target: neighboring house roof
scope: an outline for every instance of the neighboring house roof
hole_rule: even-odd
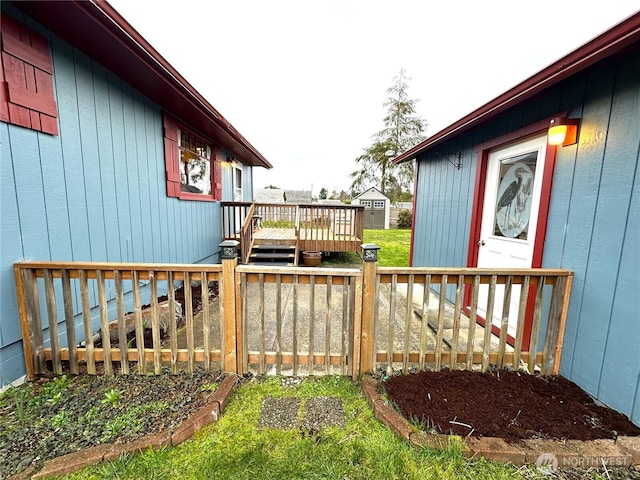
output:
[[[82,1],[15,1],[14,5],[57,35],[98,62],[167,110],[228,150],[244,163],[249,165],[272,168],[271,164],[192,86],[106,1],[86,0]]]
[[[283,189],[259,189],[254,192],[254,200],[258,203],[283,203],[304,204],[308,204],[312,202],[312,192],[310,191],[287,190]]]
[[[276,189],[270,188],[268,189],[256,189],[254,193],[254,201],[258,203],[284,203],[284,199],[283,194],[286,192],[282,189]]]
[[[388,199],[390,197],[388,197],[378,189],[375,187],[370,187],[370,188],[366,190],[360,194],[354,197],[353,200],[359,199],[360,198],[370,193],[377,193],[379,197],[383,197]]]
[[[285,190],[286,198],[286,203],[304,204],[308,204],[312,202],[312,191],[296,190]]]
[[[566,55],[551,65],[499,96],[412,148],[403,153],[392,161],[396,164],[413,159],[452,138],[474,127],[495,117],[501,113],[529,99],[548,88],[602,60],[614,55],[640,40],[640,10],[576,50]]]

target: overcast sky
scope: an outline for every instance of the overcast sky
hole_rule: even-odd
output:
[[[509,0],[447,0],[438,2],[422,0],[294,0],[110,0],[111,5],[173,66],[275,167],[270,170],[255,168],[254,188],[270,185],[298,190],[348,190],[351,183],[349,176],[357,167],[354,161],[372,141],[372,135],[382,129],[388,89],[402,68],[406,70],[409,98],[417,100],[418,114],[430,124],[426,135],[432,135],[567,54],[638,10],[637,0],[591,0],[575,1],[539,0],[528,2]]]

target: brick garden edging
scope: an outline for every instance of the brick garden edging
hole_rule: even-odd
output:
[[[135,455],[151,448],[155,450],[168,446],[175,446],[192,437],[195,432],[205,426],[217,421],[227,404],[238,382],[235,374],[225,377],[205,405],[175,428],[157,433],[147,435],[135,441],[121,444],[106,444],[100,445],[52,459],[45,462],[43,468],[34,474],[32,469],[28,469],[21,473],[10,477],[8,480],[16,480],[29,478],[40,479],[52,476],[64,475],[89,466],[118,459],[123,454]]]
[[[508,463],[518,466],[536,463],[541,454],[553,454],[560,467],[602,467],[601,460],[605,457],[611,466],[629,466],[640,465],[640,437],[619,436],[616,441],[605,439],[586,441],[569,440],[565,441],[540,439],[528,439],[517,445],[507,443],[503,439],[494,437],[466,438],[441,434],[432,434],[420,431],[391,406],[381,395],[378,382],[372,376],[363,376],[362,387],[375,416],[399,436],[415,447],[425,447],[441,450],[446,449],[453,439],[459,440],[465,458],[482,457],[490,460]]]

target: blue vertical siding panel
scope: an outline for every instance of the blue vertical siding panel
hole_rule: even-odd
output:
[[[458,199],[457,208],[455,212],[456,228],[453,233],[455,241],[452,266],[458,266],[462,267],[467,265],[467,257],[470,216],[473,207],[471,204],[470,194],[473,190],[473,186],[470,182],[471,174],[473,167],[475,163],[472,159],[472,151],[466,150],[461,159],[462,164],[459,173]]]
[[[212,223],[214,211],[218,206],[218,202],[214,203],[208,202],[202,206],[202,213],[199,217],[202,241],[201,254],[200,258],[205,258],[211,255],[214,250],[211,227],[212,229]]]
[[[180,263],[189,263],[190,253],[192,250],[191,236],[186,233],[189,231],[190,226],[189,219],[190,208],[191,201],[180,201],[180,216],[179,220],[181,225],[180,232],[180,236],[182,243],[179,260]]]
[[[47,223],[40,155],[41,154],[38,142],[38,133],[25,128],[9,126],[9,139],[11,147],[14,182],[20,221],[20,230],[23,253],[26,258],[50,259],[50,254],[49,246],[50,240],[46,227]],[[4,331],[8,343],[21,338],[20,330],[14,331]],[[41,304],[41,308],[44,308],[44,300]]]
[[[166,182],[165,184],[165,195],[167,207],[167,217],[168,233],[167,231],[169,251],[168,261],[175,263],[177,260],[178,243],[177,238],[178,232],[176,226],[176,209],[177,201],[166,196]]]
[[[609,308],[608,324],[601,319],[591,318],[591,322],[606,333],[606,343],[602,358],[597,395],[600,400],[618,410],[628,412],[632,411],[634,394],[640,377],[640,361],[629,361],[629,356],[640,360],[640,324],[636,305],[631,300],[640,285],[640,213],[638,191],[638,153],[640,149],[640,132],[637,121],[640,117],[640,88],[636,85],[640,76],[640,68],[636,62],[623,64],[618,73],[608,133],[606,153],[594,227],[593,250],[589,260],[589,277],[600,295],[593,300]],[[585,320],[594,315],[594,311],[589,308],[584,313]]]
[[[442,182],[442,162],[433,162],[434,171],[433,173],[436,180],[434,191],[434,197],[432,201],[434,217],[434,221],[433,225],[434,231],[432,232],[434,253],[433,260],[434,266],[441,266],[440,249],[442,238],[443,212],[444,204],[444,193]]]
[[[459,216],[459,210],[462,203],[461,194],[462,196],[462,180],[464,172],[464,168],[457,169],[451,165],[452,175],[451,206],[448,239],[448,248],[447,261],[448,265],[453,266],[459,265],[459,254],[457,246],[461,244],[462,236],[457,236],[462,232],[459,232],[460,222],[464,219]],[[458,161],[456,152],[454,163]]]
[[[0,384],[5,385],[13,381],[22,377],[26,374],[26,370],[24,362],[24,355],[22,347],[22,341],[6,345],[2,349],[2,362],[0,365]]]
[[[430,199],[432,195],[430,170],[427,162],[418,161],[418,170],[419,168],[418,180],[419,186],[417,191],[423,193],[415,197],[415,212],[412,213],[415,216],[413,238],[413,266],[425,266],[430,243],[427,237],[427,226],[429,223],[431,211],[430,210]]]
[[[437,239],[438,229],[439,197],[439,179],[437,173],[438,163],[434,162],[429,164],[429,175],[431,179],[430,185],[431,187],[431,195],[429,201],[430,219],[429,223],[426,227],[428,230],[425,237],[429,239],[429,256],[426,260],[428,266],[438,266],[436,254],[438,248]]]
[[[46,210],[43,193],[44,192],[40,159],[40,151],[36,132],[23,128],[10,126],[9,131],[9,138],[13,162],[13,173],[16,190],[24,255],[29,258],[42,258],[46,259],[50,258],[49,245],[49,238],[46,228],[47,223]]]
[[[431,169],[426,162],[421,162],[421,184],[424,185],[423,190],[426,195],[418,197],[417,202],[423,209],[416,208],[416,211],[421,213],[416,216],[417,231],[414,234],[414,246],[415,256],[414,265],[424,266],[428,265],[427,260],[431,251],[433,242],[430,236],[431,227],[429,229],[433,215],[433,210],[432,203],[434,194],[433,191],[433,177],[431,173]]]
[[[133,104],[133,113],[136,151],[137,179],[137,183],[132,187],[138,190],[140,215],[137,220],[141,225],[141,234],[139,238],[142,245],[142,255],[141,260],[144,262],[151,262],[154,248],[154,241],[151,230],[152,219],[150,218],[152,214],[150,206],[149,177],[149,173],[147,153],[144,106],[142,97],[137,91],[132,96]]]
[[[448,161],[443,163],[444,177],[444,194],[443,225],[441,234],[440,255],[442,265],[450,265],[450,254],[452,243],[451,231],[453,226],[452,219],[454,206],[457,202],[454,191],[455,176],[454,172],[457,173],[457,171]]]
[[[167,262],[169,254],[167,211],[167,203],[163,139],[162,122],[161,124],[162,113],[153,103],[147,100],[145,104],[147,140],[150,168],[154,172],[150,176],[151,197],[153,214],[155,219],[153,233],[156,240],[157,249],[154,255],[154,262]]]
[[[111,135],[114,166],[114,191],[115,201],[114,208],[117,215],[118,231],[119,236],[118,241],[120,254],[119,261],[128,262],[132,261],[129,243],[132,236],[132,224],[130,211],[128,178],[127,173],[127,154],[125,144],[125,127],[121,83],[119,79],[112,74],[108,72],[108,92],[110,117]]]
[[[593,100],[585,105],[581,127],[577,161],[579,166],[575,172],[574,188],[572,194],[578,201],[572,202],[567,233],[567,248],[564,264],[575,271],[576,295],[572,296],[574,312],[580,318],[575,342],[573,368],[570,377],[588,391],[596,391],[599,377],[599,366],[604,348],[604,339],[593,317],[588,314],[588,308],[594,308],[596,312],[604,313],[602,304],[594,301],[600,296],[591,279],[587,279],[589,260],[593,243],[593,232],[596,209],[601,182],[605,148],[605,137],[602,133],[607,131],[607,125],[611,107],[611,94],[613,90],[614,72],[608,71],[600,71],[589,79],[586,95]]]
[[[640,326],[638,319],[637,301],[630,300],[637,299],[640,283],[640,221],[640,177],[637,164],[639,160],[636,156],[636,170],[632,196],[628,211],[626,230],[624,234],[624,241],[611,316],[597,397],[607,405],[630,416],[634,422],[640,425],[640,413],[638,393],[640,386]]]
[[[80,136],[87,211],[87,219],[89,228],[91,260],[98,261],[105,261],[107,257],[104,218],[104,211],[100,173],[100,162],[98,152],[98,134],[96,126],[96,115],[93,85],[93,78],[90,61],[86,56],[75,51],[74,53]]]
[[[123,104],[125,142],[126,170],[128,182],[129,198],[130,224],[131,237],[127,239],[127,245],[128,257],[133,262],[144,262],[144,245],[142,220],[142,213],[140,195],[140,186],[138,170],[137,133],[136,118],[134,108],[134,94],[130,89],[123,90],[122,96]]]
[[[102,208],[106,247],[106,261],[121,261],[122,257],[120,245],[120,238],[117,199],[116,176],[116,158],[114,154],[114,141],[112,131],[112,115],[110,109],[109,88],[106,70],[94,63],[93,68],[93,77],[96,124],[98,147],[99,168],[102,197]]]
[[[576,165],[577,145],[557,149],[553,178],[553,183],[550,200],[550,208],[547,220],[547,227],[542,267],[554,268],[565,266],[564,261],[565,250],[569,248],[566,243],[568,225],[573,198],[573,181]],[[560,373],[569,379],[572,366],[573,355],[565,353],[573,351],[578,325],[577,316],[571,314],[566,321],[563,354],[561,360]],[[569,309],[574,309],[578,301],[575,297],[578,289],[578,284],[583,280],[574,277]]]
[[[72,255],[71,237],[67,205],[67,196],[63,179],[65,175],[61,146],[58,137],[39,133],[38,140],[40,154],[42,158],[41,163],[44,200],[46,205],[47,227],[48,237],[53,240],[49,246],[50,254],[49,258],[53,260],[70,259]]]
[[[15,280],[12,267],[13,262],[24,258],[19,211],[13,169],[13,156],[9,139],[9,125],[0,122],[0,167],[0,203],[2,210],[0,217],[0,252],[0,283],[2,287],[0,301],[0,331],[2,336],[0,347],[4,347],[21,338],[20,324],[17,315],[17,301],[15,289]]]
[[[557,147],[550,201],[550,208],[547,220],[547,227],[542,266],[552,268],[564,265],[564,256],[566,248],[572,248],[566,244],[566,231],[569,219],[569,213],[573,199],[572,195],[575,171],[577,163],[578,144],[566,147]],[[580,76],[563,87],[561,110],[572,110],[571,116],[582,117],[582,108],[586,87],[586,76]],[[578,325],[577,316],[569,316],[565,327],[564,352],[573,352]],[[573,359],[572,355],[563,354],[560,367],[560,373],[566,377],[570,377]],[[574,284],[570,306],[574,303],[573,296],[577,284],[574,276]]]
[[[145,98],[144,105],[144,119],[147,165],[148,168],[147,173],[149,189],[150,211],[150,217],[151,223],[150,227],[153,249],[152,262],[163,262],[163,257],[162,239],[161,230],[160,193],[158,181],[160,176],[164,177],[164,155],[156,156],[156,145],[162,141],[162,136],[158,135],[160,132],[161,125],[153,120],[159,119],[161,114],[158,110],[154,109],[150,101]]]
[[[60,141],[62,146],[64,169],[64,181],[67,194],[67,203],[72,251],[72,256],[71,260],[82,261],[90,260],[90,240],[86,209],[85,189],[82,156],[82,151],[79,140],[80,132],[76,91],[76,84],[73,60],[73,51],[67,44],[53,37],[51,42],[53,47],[53,56],[55,68],[55,87],[59,119]]]

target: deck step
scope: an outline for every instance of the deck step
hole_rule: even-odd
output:
[[[263,261],[259,261],[257,262],[252,262],[248,263],[251,265],[262,266],[294,266],[294,263],[280,262]]]
[[[254,252],[250,254],[250,259],[264,260],[273,259],[273,260],[280,259],[295,259],[295,253],[279,252],[260,252],[256,253]]]
[[[275,251],[290,250],[295,250],[295,245],[273,244],[261,244],[259,245],[254,245],[253,247],[253,251],[258,251],[271,250]]]

